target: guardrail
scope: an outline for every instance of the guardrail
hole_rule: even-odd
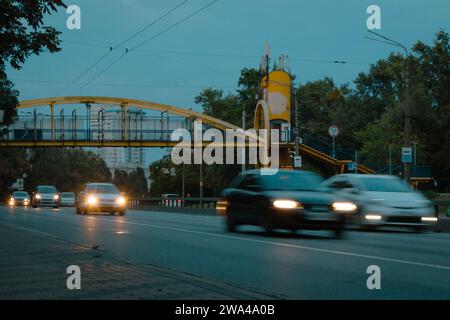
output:
[[[198,208],[209,208],[214,209],[216,202],[221,199],[218,197],[203,197],[205,198],[193,197],[186,198],[178,197],[172,197],[168,198],[160,197],[149,197],[147,198],[131,198],[129,201],[129,207],[132,208],[149,206],[172,207]]]
[[[165,198],[161,197],[150,197],[146,198],[131,198],[129,201],[129,208],[150,207],[180,208],[207,209],[214,209],[217,202],[222,198],[216,197],[205,197],[207,198],[192,197],[188,198],[176,197]],[[432,201],[435,207],[435,212],[437,217],[441,212],[440,216],[450,216],[450,199],[437,199]]]

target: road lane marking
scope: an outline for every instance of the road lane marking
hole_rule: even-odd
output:
[[[194,234],[206,236],[226,239],[239,240],[268,245],[274,245],[284,247],[299,249],[331,254],[348,256],[382,261],[398,263],[431,268],[450,271],[450,266],[438,265],[399,259],[368,255],[336,250],[326,249],[308,246],[284,243],[241,237],[221,234],[217,234],[208,232],[185,229],[181,228],[157,225],[152,224],[128,221],[124,221],[123,223],[159,229],[171,230],[174,231]],[[99,215],[98,219],[105,222],[114,223],[114,220],[103,219],[105,218]],[[50,217],[48,215],[40,217]],[[69,219],[63,219],[62,220],[69,221]]]
[[[234,236],[198,231],[190,230],[181,228],[162,226],[153,225],[126,221],[127,224],[139,225],[154,228],[170,230],[175,231],[195,234],[227,239],[240,240],[263,244],[270,245],[275,245],[284,247],[300,249],[319,252],[363,258],[405,264],[418,266],[438,269],[450,271],[450,266],[446,266],[440,265],[417,262],[406,260],[389,258],[385,257],[368,255],[328,249],[325,249],[307,246],[290,244],[277,242],[272,242],[268,241]]]

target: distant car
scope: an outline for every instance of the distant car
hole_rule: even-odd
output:
[[[58,208],[59,206],[59,195],[56,188],[54,186],[48,185],[40,185],[42,186],[37,186],[32,194],[32,198],[31,201],[33,208],[37,208],[39,206],[51,206],[54,208]]]
[[[355,203],[358,207],[358,213],[355,217],[355,223],[366,229],[375,229],[383,226],[402,227],[407,227],[419,231],[424,231],[434,225],[437,221],[437,217],[434,216],[434,208],[432,202],[426,199],[422,194],[410,188],[404,181],[397,177],[384,175],[344,174],[331,177],[323,183],[323,186],[334,192],[335,194]]]
[[[30,199],[28,193],[24,191],[16,191],[14,192],[13,192],[8,202],[9,205],[12,206],[20,206],[18,205],[24,206],[28,206],[30,202]]]
[[[75,193],[71,192],[61,192],[60,195],[60,205],[63,206],[75,206],[76,202],[76,200]]]
[[[76,199],[76,214],[87,214],[90,212],[108,212],[115,215],[116,211],[119,215],[124,215],[126,211],[127,201],[114,184],[106,183],[86,183],[84,186],[82,191]]]
[[[312,172],[293,170],[280,170],[274,175],[261,175],[259,170],[250,170],[234,179],[230,186],[222,192],[222,198],[217,204],[216,208],[218,213],[226,217],[227,229],[232,232],[236,226],[248,224],[262,226],[270,233],[277,228],[288,229],[294,232],[300,229],[317,229],[332,230],[336,237],[340,237],[344,228],[347,217],[356,211],[356,207],[353,203],[346,201],[339,201],[335,195],[321,191],[322,178]]]

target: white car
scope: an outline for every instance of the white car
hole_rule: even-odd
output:
[[[119,213],[119,215],[124,215],[126,211],[127,202],[126,198],[122,195],[114,184],[108,183],[86,183],[83,190],[77,198],[76,203],[76,214],[87,214],[90,212],[108,212],[111,214]]]
[[[60,195],[60,205],[63,206],[75,206],[75,193],[71,192],[61,192]]]
[[[402,180],[396,176],[378,175],[350,174],[342,174],[331,177],[322,183],[324,187],[343,198],[347,199],[355,203],[358,207],[358,212],[352,220],[357,224],[366,229],[375,229],[382,226],[407,227],[417,231],[423,231],[432,227],[436,224],[437,220],[433,204],[419,192],[412,189]]]

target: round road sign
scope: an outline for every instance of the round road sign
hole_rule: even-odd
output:
[[[335,125],[333,125],[329,127],[328,132],[328,133],[330,136],[335,138],[336,137],[339,135],[339,128]]]

